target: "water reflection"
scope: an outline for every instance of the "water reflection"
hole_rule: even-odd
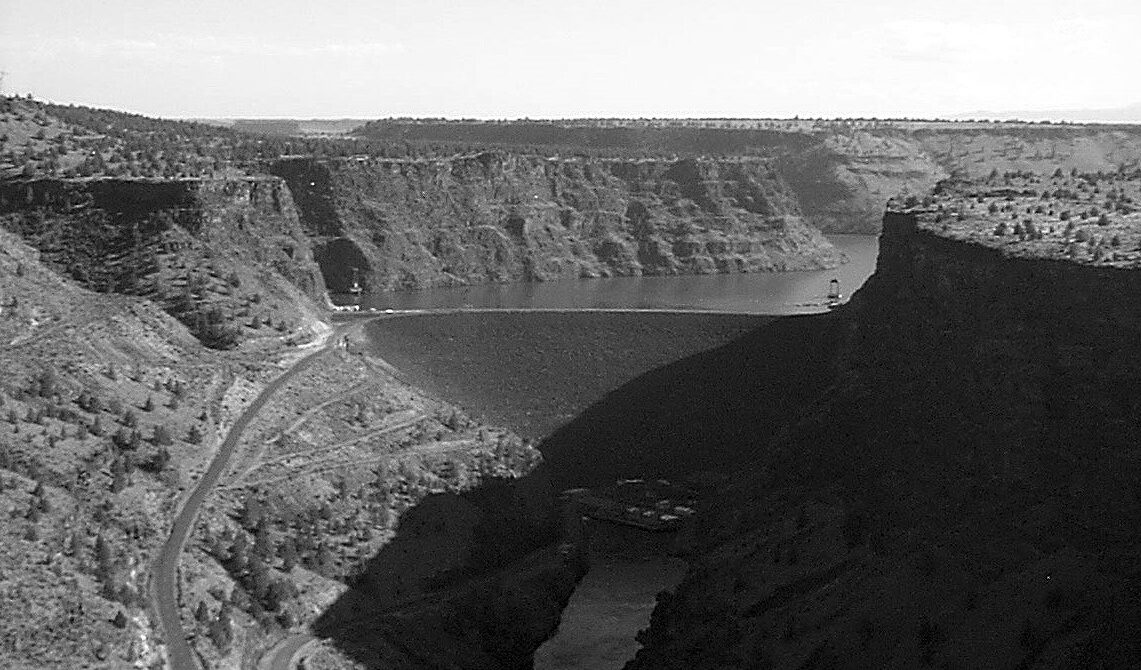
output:
[[[849,262],[835,269],[815,271],[656,277],[637,277],[549,282],[523,282],[376,294],[366,297],[363,307],[382,309],[423,309],[468,307],[487,308],[630,308],[701,309],[761,314],[799,314],[825,311],[830,280],[838,279],[840,291],[849,296],[874,272],[878,251],[878,237],[866,235],[835,235],[828,238],[849,257]]]

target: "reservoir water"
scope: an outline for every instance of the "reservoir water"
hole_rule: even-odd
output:
[[[769,321],[761,316],[672,314],[506,313],[443,313],[380,319],[369,325],[369,334],[377,353],[410,376],[415,384],[459,404],[478,415],[537,440],[610,392],[643,372],[724,343]],[[841,235],[828,237],[850,260],[832,271],[626,278],[480,286],[373,295],[364,304],[382,309],[431,309],[465,307],[526,308],[677,308],[740,312],[745,315],[786,315],[824,312],[829,281],[836,278],[846,299],[874,272],[879,248],[877,236]],[[627,529],[599,527],[591,542],[592,567],[571,598],[556,634],[535,653],[536,670],[619,670],[637,651],[636,633],[648,625],[657,592],[673,589],[685,574],[685,562]]]
[[[366,297],[363,308],[404,310],[455,308],[637,308],[698,309],[772,315],[813,313],[825,310],[829,282],[836,278],[845,297],[860,286],[874,270],[878,251],[878,237],[869,235],[833,235],[828,239],[848,257],[849,261],[836,269],[795,272],[636,277],[495,284],[373,294]]]

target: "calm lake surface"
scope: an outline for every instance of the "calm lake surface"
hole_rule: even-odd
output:
[[[720,324],[717,319],[746,319],[696,315],[518,314],[466,314],[415,315],[371,323],[369,332],[378,353],[411,376],[415,383],[455,402],[480,410],[483,415],[537,438],[567,420],[613,389],[641,372],[718,345],[755,326],[745,323]],[[367,297],[364,306],[382,309],[431,309],[465,307],[527,308],[686,308],[778,316],[822,312],[830,279],[837,279],[845,299],[874,272],[879,248],[878,236],[838,235],[828,237],[850,260],[832,271],[626,278],[493,285],[380,294]],[[648,625],[657,592],[675,588],[685,574],[686,563],[627,529],[598,525],[591,541],[592,567],[571,598],[556,634],[535,652],[535,670],[618,670],[637,652],[636,632]],[[655,345],[651,335],[673,329],[681,333],[674,349]],[[688,319],[702,323],[709,331],[681,327]]]
[[[830,270],[652,277],[631,277],[483,285],[366,295],[363,307],[398,310],[472,307],[479,308],[684,308],[772,315],[804,314],[824,311],[829,282],[834,278],[839,281],[841,291],[846,297],[861,285],[874,270],[878,253],[878,235],[834,235],[827,238],[848,256],[849,262]]]

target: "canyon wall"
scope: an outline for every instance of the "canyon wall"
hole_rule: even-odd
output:
[[[280,179],[269,177],[238,177],[226,179],[140,180],[106,179],[76,180],[39,179],[0,182],[0,223],[39,250],[46,263],[92,290],[148,297],[188,325],[206,344],[228,347],[253,334],[250,326],[231,326],[228,322],[270,318],[273,322],[315,315],[325,290],[309,239],[300,225],[289,190]]]
[[[818,144],[785,154],[781,162],[781,173],[792,187],[808,222],[826,232],[877,233],[885,201],[900,193],[923,195],[939,180],[955,173],[970,177],[987,176],[993,169],[999,173],[1021,171],[1049,174],[1058,169],[1085,172],[1114,172],[1122,166],[1136,167],[1141,159],[1141,131],[1138,127],[1048,126],[991,124],[982,128],[955,124],[917,124],[915,129],[852,130],[817,134]]]
[[[356,131],[364,138],[397,142],[504,147],[514,151],[567,155],[583,152],[603,156],[669,156],[725,160],[731,157],[763,157],[772,162],[780,179],[787,183],[806,222],[827,233],[878,233],[885,201],[902,192],[921,195],[954,171],[975,176],[1021,170],[1049,173],[1055,170],[1113,171],[1122,166],[1136,166],[1141,157],[1141,128],[1134,126],[924,122],[860,120],[842,121],[811,120],[757,121],[741,120],[723,123],[721,127],[685,127],[683,122],[644,123],[615,121],[619,126],[562,125],[549,122],[476,123],[375,121]]]
[[[1135,539],[1141,511],[1135,484],[1141,471],[1136,455],[1141,389],[1141,357],[1134,346],[1141,331],[1141,273],[1045,260],[1006,258],[999,251],[942,238],[932,225],[905,213],[886,216],[877,272],[846,307],[814,322],[832,341],[813,350],[831,370],[829,382],[775,423],[765,414],[764,433],[738,440],[741,455],[701,514],[700,550],[677,593],[662,597],[632,668],[969,667],[1129,667],[1141,659],[1141,644],[1128,632],[1141,622],[1141,585],[1134,569],[1141,559]],[[762,410],[741,409],[691,418],[753,426]],[[797,350],[780,329],[753,340],[763,351]],[[725,374],[742,366],[739,357],[721,357]]]
[[[618,276],[812,269],[837,266],[842,257],[819,232],[803,222],[794,197],[768,161],[548,159],[540,156],[484,151],[475,155],[437,160],[281,160],[271,170],[287,180],[307,231],[318,239],[315,251],[331,290],[347,290],[355,266],[371,291],[494,282]]]

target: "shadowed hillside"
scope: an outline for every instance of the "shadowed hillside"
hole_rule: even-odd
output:
[[[543,441],[539,449],[562,487],[601,484],[623,477],[674,478],[756,458],[774,432],[793,413],[818,396],[830,381],[838,334],[836,319],[825,316],[788,317],[746,334],[721,347],[689,357],[644,374],[613,391]]]
[[[1136,403],[1141,367],[1134,345],[1138,335],[1137,272],[1032,258],[1005,258],[1000,251],[942,237],[930,223],[917,227],[914,215],[888,215],[877,272],[845,308],[818,321],[835,335],[832,372],[809,393],[757,436],[766,447],[730,473],[703,513],[700,553],[676,594],[661,598],[632,668],[1093,667],[1135,667],[1141,655],[1134,629],[1141,621],[1136,534],[1141,508],[1136,492]],[[708,385],[700,406],[727,407],[726,422],[746,424],[759,413]],[[773,328],[768,346],[806,357],[801,334]],[[738,361],[729,356],[707,360],[709,378],[737,375]],[[680,399],[657,415],[687,412],[691,402]],[[664,376],[659,386],[688,383],[689,376]],[[783,381],[796,389],[799,374]]]

